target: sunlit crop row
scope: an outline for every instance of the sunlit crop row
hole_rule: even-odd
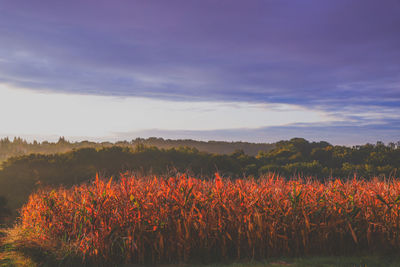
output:
[[[247,258],[266,258],[271,256],[344,253],[358,251],[400,249],[400,181],[354,180],[344,182],[337,180],[322,182],[301,179],[288,181],[273,175],[257,180],[237,180],[221,179],[217,174],[215,180],[207,181],[184,176],[169,178],[151,178],[123,177],[116,182],[97,179],[89,185],[76,186],[71,189],[42,190],[32,195],[21,211],[21,225],[39,237],[42,242],[56,242],[80,254],[86,259],[105,261],[140,263],[233,260]]]

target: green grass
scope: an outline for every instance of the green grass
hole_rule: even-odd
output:
[[[10,266],[37,266],[31,259],[23,254],[24,253],[19,252],[15,245],[13,241],[8,239],[9,237],[8,233],[9,231],[4,229],[0,229],[0,265],[1,267]]]
[[[332,267],[338,266],[343,267],[393,267],[400,266],[400,254],[398,255],[368,255],[346,256],[321,256],[290,258],[277,258],[260,261],[254,261],[230,263],[220,263],[203,265],[197,264],[182,264],[174,265],[172,264],[158,265],[162,267],[254,267]],[[42,248],[33,243],[28,242],[24,237],[23,233],[19,232],[18,229],[0,229],[0,267],[4,267],[19,266],[23,267],[56,266],[72,266],[77,267],[82,266],[76,256],[67,256],[61,257],[48,249]],[[140,265],[121,265],[121,267],[137,267]]]

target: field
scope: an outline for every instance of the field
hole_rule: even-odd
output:
[[[26,239],[44,248],[52,248],[61,258],[73,255],[86,263],[105,264],[205,263],[248,260],[260,260],[281,257],[293,257],[319,255],[351,255],[374,252],[388,253],[398,251],[400,244],[400,180],[383,181],[376,179],[369,181],[353,179],[345,182],[338,179],[324,182],[304,179],[288,180],[272,175],[258,180],[250,179],[231,180],[221,178],[217,173],[215,179],[208,181],[184,176],[167,178],[163,177],[132,177],[124,176],[116,182],[97,178],[90,184],[86,184],[67,189],[62,188],[42,190],[31,195],[27,204],[22,208],[19,228]]]

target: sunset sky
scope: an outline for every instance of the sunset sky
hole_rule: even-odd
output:
[[[212,0],[106,1],[0,0],[0,136],[19,136],[32,140],[57,140],[61,135],[70,140],[125,140],[152,136],[177,139],[184,139],[271,142],[294,137],[302,137],[314,141],[324,140],[336,144],[354,145],[381,140],[387,142],[400,140],[400,0],[313,0],[292,1],[278,0]]]

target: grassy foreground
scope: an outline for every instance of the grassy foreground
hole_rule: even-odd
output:
[[[0,229],[0,267],[20,267],[73,266],[78,267],[83,266],[79,259],[73,255],[61,256],[60,252],[54,251],[54,248],[45,248],[31,241],[26,239],[27,237],[19,227],[12,229]],[[367,266],[373,267],[374,266],[391,267],[400,266],[400,255],[395,255],[369,255],[347,256],[328,256],[292,258],[277,258],[261,261],[250,261],[231,263],[209,264],[181,264],[157,265],[163,267],[186,267],[190,266],[199,267],[276,267],[282,266],[303,267],[311,266],[309,267],[348,266],[358,266],[362,267]],[[136,266],[141,265],[120,265],[121,267]],[[90,264],[85,265],[90,267]]]
[[[72,255],[63,256],[58,252],[51,248],[44,248],[26,239],[21,229],[16,228],[12,229],[0,229],[0,267],[37,267],[41,266],[45,267],[62,266],[97,266],[89,264],[84,265],[76,258]],[[261,261],[252,261],[230,262],[215,264],[161,264],[156,266],[165,267],[188,267],[190,266],[199,267],[284,267],[288,266],[293,267],[318,267],[339,266],[348,267],[353,266],[362,267],[366,266],[371,267],[377,266],[388,267],[400,266],[400,255],[395,255],[368,255],[346,256],[322,256],[291,258],[277,258]],[[122,265],[112,265],[115,266],[127,267],[142,266],[140,265]]]

